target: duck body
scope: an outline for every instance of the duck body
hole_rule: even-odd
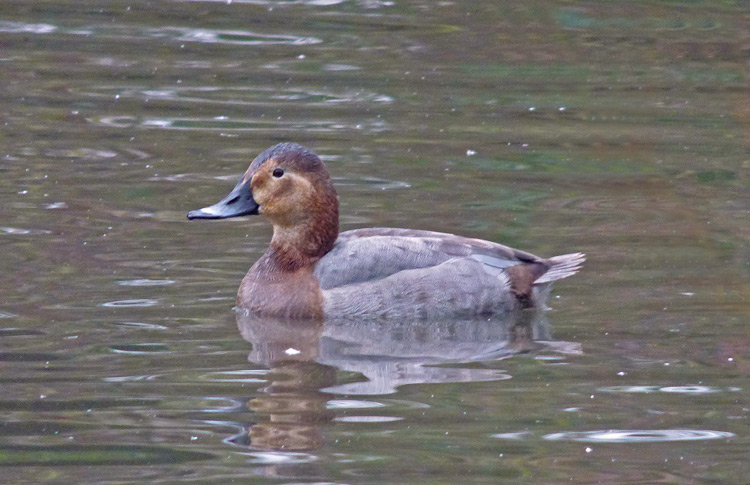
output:
[[[188,218],[223,218],[264,213],[274,225],[274,234],[267,251],[251,268],[241,283],[237,299],[238,306],[252,313],[268,317],[321,319],[347,317],[368,318],[412,318],[427,319],[501,315],[518,309],[542,306],[553,281],[575,274],[585,259],[584,254],[576,253],[546,259],[492,242],[437,232],[391,228],[368,228],[338,233],[338,199],[325,166],[313,152],[296,144],[284,143],[270,148],[255,159],[241,181],[227,197],[215,205],[189,213]]]

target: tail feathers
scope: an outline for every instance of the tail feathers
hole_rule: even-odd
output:
[[[575,274],[581,269],[582,265],[586,258],[585,254],[581,253],[571,253],[550,258],[545,261],[550,266],[547,272],[534,281],[534,284],[546,283],[566,278]]]

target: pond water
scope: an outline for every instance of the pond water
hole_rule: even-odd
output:
[[[4,0],[0,5],[0,355],[0,465],[4,482],[101,483],[206,481],[276,483],[735,483],[746,481],[750,448],[750,86],[748,69],[750,5],[745,1],[606,1],[452,2],[353,0],[112,1]],[[188,223],[185,214],[222,198],[258,152],[285,139],[308,145],[326,160],[340,194],[343,230],[376,225],[430,229],[493,240],[545,256],[583,250],[589,257],[582,273],[558,283],[545,314],[498,322],[336,322],[301,328],[278,322],[251,322],[233,311],[235,292],[246,269],[263,253],[271,231],[262,217]]]

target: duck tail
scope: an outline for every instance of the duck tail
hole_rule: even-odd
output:
[[[581,269],[582,265],[586,258],[585,254],[580,252],[556,256],[548,259],[546,261],[550,268],[542,275],[533,282],[536,284],[547,283],[566,278],[575,274]]]

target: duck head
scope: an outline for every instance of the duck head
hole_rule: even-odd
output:
[[[315,153],[305,147],[292,143],[282,143],[267,149],[255,158],[240,181],[226,197],[214,205],[189,212],[188,219],[221,219],[249,215],[262,214],[268,217],[274,228],[274,236],[270,248],[304,264],[303,259],[318,259],[330,250],[338,234],[338,198],[325,165]]]

